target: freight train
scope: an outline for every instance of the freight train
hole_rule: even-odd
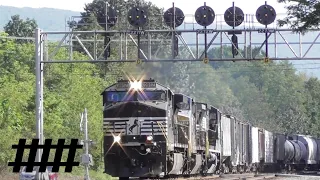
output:
[[[311,169],[318,170],[320,159],[320,140],[306,135],[288,135],[275,133],[240,121],[235,117],[223,113],[218,109],[208,104],[196,101],[191,97],[180,93],[176,93],[152,79],[136,81],[121,80],[104,90],[102,94],[103,98],[104,161],[105,165],[105,173],[123,180],[133,177],[148,178],[163,178],[185,176],[206,176],[214,174],[229,173],[256,172]]]

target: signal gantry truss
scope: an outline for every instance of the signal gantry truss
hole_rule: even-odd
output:
[[[247,29],[241,30],[242,34],[237,36],[237,46],[234,39],[228,35],[240,32],[240,30],[234,30],[224,29],[218,30],[214,29],[182,30],[157,30],[133,31],[85,31],[63,32],[39,32],[42,38],[38,44],[39,48],[48,47],[48,36],[53,35],[63,35],[63,37],[52,53],[41,55],[41,63],[57,63],[96,62],[136,62],[139,58],[144,62],[156,62],[163,61],[167,62],[178,61],[201,61],[205,58],[204,54],[209,52],[211,48],[217,48],[220,50],[215,52],[214,57],[209,57],[208,61],[246,61],[263,60],[254,53],[253,48],[256,47],[260,50],[266,45],[266,39],[261,34],[267,32],[268,46],[268,57],[272,60],[320,60],[320,54],[315,52],[319,43],[320,30],[310,30],[305,39],[300,33],[296,34],[292,34],[290,29]],[[149,38],[154,34],[158,34],[163,32],[168,36],[173,33],[177,33],[174,38],[180,40],[179,45],[187,50],[187,57],[177,58],[174,55],[166,58],[161,58],[157,55],[167,46],[173,44],[171,39],[164,39],[160,40]],[[69,59],[63,60],[55,60],[53,57],[62,46],[72,49],[77,42],[88,57],[87,61],[83,60],[79,61],[72,58],[72,51],[71,49]],[[95,37],[107,33],[118,34],[118,37],[111,37],[104,49],[104,51],[98,52],[98,48],[105,41],[97,38],[87,39],[79,39],[82,34],[90,34]],[[113,44],[119,47],[116,57],[112,58],[105,58],[104,55],[107,48],[109,48],[109,53]],[[223,47],[234,45],[236,53],[234,58],[228,58],[224,56],[225,51]],[[140,33],[148,37],[139,41],[148,44],[148,48],[139,48],[138,39],[133,37],[136,33]],[[129,58],[128,50],[140,52],[141,57]],[[204,32],[207,32],[208,44],[205,49],[203,37]],[[84,45],[85,42],[92,42],[89,46]],[[63,44],[68,39],[68,45]],[[293,41],[289,39],[299,39]],[[89,48],[94,48],[90,52]],[[243,51],[246,47],[248,51]],[[73,36],[69,40],[68,37]]]
[[[41,32],[38,35],[41,41],[35,43],[41,48],[47,49],[49,36],[62,37],[62,39],[51,54],[42,55],[41,62],[54,63],[64,63],[77,62],[72,55],[74,48],[76,47],[86,53],[88,60],[79,62],[132,62],[181,61],[247,61],[262,60],[261,57],[257,57],[256,49],[265,51],[265,59],[278,60],[320,60],[320,55],[314,55],[315,45],[319,43],[318,39],[320,35],[320,30],[310,30],[304,37],[299,33],[292,33],[292,29],[285,29],[279,28],[275,25],[275,20],[277,15],[273,7],[265,3],[258,8],[255,15],[244,14],[242,10],[233,3],[231,7],[227,9],[223,15],[215,13],[213,9],[205,4],[196,10],[195,14],[191,16],[185,15],[181,9],[176,7],[173,2],[173,7],[169,8],[159,19],[159,24],[163,27],[168,27],[161,29],[156,29],[150,26],[150,19],[155,19],[154,15],[150,15],[145,7],[133,7],[127,11],[127,17],[118,17],[116,8],[107,4],[105,8],[106,12],[98,12],[97,17],[97,21],[104,30],[86,31],[77,31],[76,27],[80,27],[86,24],[81,24],[78,17],[73,17],[69,23],[70,31],[58,32]],[[69,59],[57,61],[53,58],[55,54],[63,46],[69,48]],[[232,58],[225,56],[225,45],[229,45],[232,49]],[[213,54],[207,53],[214,48],[219,49]],[[166,57],[161,54],[162,51],[171,52]],[[136,55],[129,55],[128,51],[135,51]],[[189,19],[193,19],[193,23],[189,23],[184,20]],[[113,53],[117,56],[111,56],[113,49],[118,49]],[[83,36],[91,38],[82,39]],[[127,24],[123,23],[126,19]],[[124,30],[123,27],[129,27]]]

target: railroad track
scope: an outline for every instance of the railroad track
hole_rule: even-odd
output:
[[[255,174],[251,173],[253,174],[229,174],[221,175],[216,179],[233,180],[259,180],[266,179],[264,180],[269,179],[276,179],[275,174]]]
[[[260,180],[265,179],[263,180],[272,179],[276,179],[275,174],[260,174],[246,173],[244,174],[229,174],[217,175],[202,177],[185,177],[173,178],[159,179],[162,180]],[[155,180],[154,178],[153,180]]]
[[[302,172],[298,172],[289,174],[275,174],[276,177],[307,177],[320,179],[320,173],[316,171],[300,171]]]

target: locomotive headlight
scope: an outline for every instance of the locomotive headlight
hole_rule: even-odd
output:
[[[151,136],[147,136],[147,140],[150,141],[154,140],[153,139],[153,137]]]
[[[115,142],[119,143],[121,139],[120,135],[116,136],[114,136],[114,142]]]
[[[132,82],[130,82],[130,86],[132,86],[129,88],[136,90],[137,90],[141,89],[142,83],[140,81],[136,81],[136,80]]]

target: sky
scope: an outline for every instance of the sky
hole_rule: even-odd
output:
[[[62,9],[70,10],[75,11],[83,11],[84,4],[92,2],[92,0],[0,0],[0,5],[19,7],[28,7],[39,8],[44,7]],[[226,9],[232,6],[232,2],[235,2],[235,6],[237,6],[242,9],[245,14],[255,14],[257,8],[265,3],[265,0],[210,0],[205,2],[208,6],[212,7],[216,14],[224,14]],[[149,0],[153,3],[159,7],[167,9],[171,7],[174,1],[176,7],[182,9],[185,15],[192,14],[196,11],[196,9],[204,4],[204,1],[192,0]],[[285,4],[281,3],[281,4],[277,3],[277,0],[267,0],[267,3],[275,8],[277,14],[285,14],[286,12],[285,8]]]

